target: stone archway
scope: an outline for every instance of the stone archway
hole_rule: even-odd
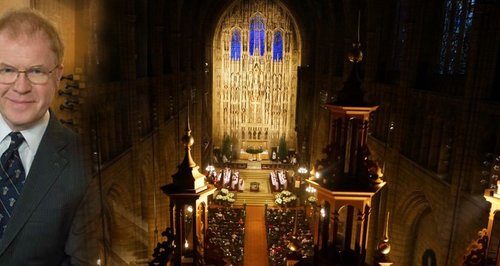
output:
[[[433,247],[425,247],[425,250],[421,250],[423,247],[417,247],[416,244],[419,235],[423,230],[427,229],[436,231],[435,226],[431,228],[427,225],[431,224],[436,225],[431,206],[423,191],[415,191],[410,194],[397,206],[395,216],[402,219],[394,224],[394,231],[399,233],[394,235],[394,246],[400,247],[402,256],[398,261],[398,264],[405,265],[415,265],[416,262],[421,262],[421,259],[426,250]],[[437,238],[439,237],[438,232],[434,232]]]

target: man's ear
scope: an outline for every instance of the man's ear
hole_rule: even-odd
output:
[[[60,81],[64,73],[64,64],[61,63],[61,65],[60,63],[57,69],[57,77],[59,81]]]

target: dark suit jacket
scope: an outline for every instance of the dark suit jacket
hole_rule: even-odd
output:
[[[0,242],[0,265],[4,266],[39,265],[67,265],[71,264],[86,265],[79,259],[87,259],[87,249],[81,245],[87,243],[82,228],[83,219],[85,215],[85,208],[81,206],[88,186],[90,177],[84,173],[83,161],[77,134],[61,125],[52,112],[51,117],[36,154],[20,197],[16,203],[13,211],[13,215]],[[93,257],[93,265],[96,265],[97,258]]]

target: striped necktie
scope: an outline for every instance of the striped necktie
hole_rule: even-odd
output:
[[[7,226],[8,222],[12,215],[13,208],[20,194],[25,181],[25,172],[19,155],[18,148],[24,141],[23,135],[19,132],[11,132],[9,135],[11,140],[8,149],[4,152],[0,158],[1,167],[0,172],[0,239],[2,238],[4,231]]]

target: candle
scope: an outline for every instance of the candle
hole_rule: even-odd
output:
[[[497,193],[496,191],[497,196],[500,195],[500,180],[498,180],[497,183]]]

